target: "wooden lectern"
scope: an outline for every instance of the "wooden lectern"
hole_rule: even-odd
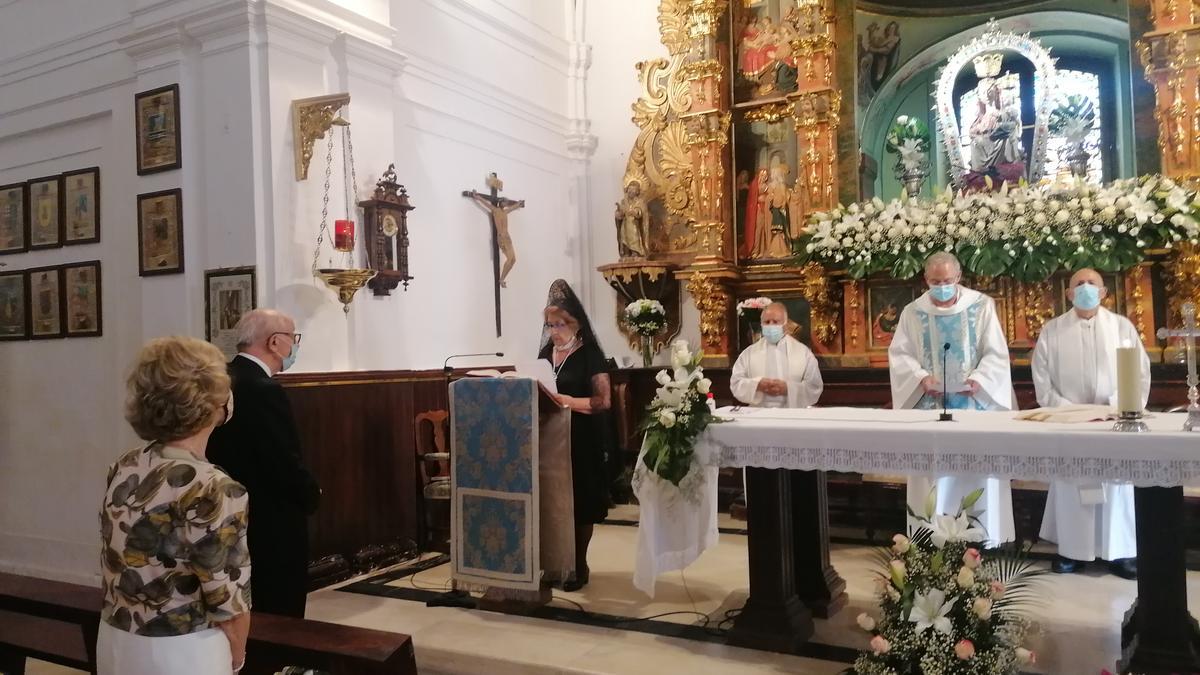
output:
[[[560,406],[550,393],[535,380],[516,377],[487,377],[459,379],[450,386],[451,436],[451,539],[452,579],[456,589],[484,592],[482,603],[513,611],[545,604],[550,599],[549,582],[565,580],[575,569],[573,503],[570,449],[570,411]]]

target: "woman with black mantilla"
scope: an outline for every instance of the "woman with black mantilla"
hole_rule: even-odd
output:
[[[581,303],[566,282],[560,279],[552,284],[544,314],[544,331],[539,357],[550,362],[556,377],[559,403],[571,409],[571,449],[574,502],[576,576],[562,585],[565,591],[577,591],[588,583],[590,571],[586,557],[594,526],[605,519],[610,504],[605,455],[611,449],[613,438],[610,415],[611,389],[606,360]]]

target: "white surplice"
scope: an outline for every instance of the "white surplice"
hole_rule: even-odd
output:
[[[935,410],[942,408],[941,398],[925,394],[919,383],[931,374],[942,382],[953,385],[969,379],[979,383],[980,391],[972,396],[950,389],[946,404],[950,409],[1009,410],[1015,407],[1007,345],[992,298],[973,290],[960,287],[957,301],[947,308],[934,305],[927,291],[903,309],[889,352],[889,366],[893,407]],[[971,511],[979,514],[991,545],[1013,540],[1015,535],[1009,479],[956,477],[943,477],[936,480],[938,491],[935,513],[955,514],[964,496],[981,487],[985,493]],[[935,482],[932,477],[911,477],[908,482],[908,505],[918,514],[924,514],[926,499]]]
[[[772,344],[765,338],[760,339],[741,353],[732,368],[730,386],[734,397],[746,405],[774,408],[800,408],[815,405],[823,390],[823,382],[816,358],[808,347],[791,336],[786,336],[777,344]],[[787,396],[766,396],[757,388],[763,378],[779,379],[787,382]]]
[[[1095,317],[1085,320],[1072,310],[1046,323],[1041,332],[1033,355],[1032,372],[1039,407],[1054,407],[1073,404],[1116,405],[1116,348],[1126,344],[1141,348],[1141,402],[1145,408],[1150,388],[1150,362],[1137,331],[1127,318],[1100,307]],[[1132,485],[1119,483],[1083,484],[1053,481],[1049,489],[1040,535],[1044,539],[1057,542],[1060,555],[1074,560],[1089,561],[1098,558],[1111,561],[1136,556],[1134,494]]]

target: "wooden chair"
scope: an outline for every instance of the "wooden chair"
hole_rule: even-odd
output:
[[[450,549],[450,508],[451,486],[450,458],[448,438],[449,414],[447,410],[433,410],[416,415],[414,424],[416,453],[421,478],[426,530],[426,545],[432,550],[448,553]]]

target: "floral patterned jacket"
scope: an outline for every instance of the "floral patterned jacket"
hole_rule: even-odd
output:
[[[104,604],[102,617],[113,627],[144,636],[176,636],[202,631],[250,609],[250,559],[246,541],[248,498],[245,488],[213,465],[179,449],[156,443],[129,451],[110,467],[103,505],[100,511]]]

